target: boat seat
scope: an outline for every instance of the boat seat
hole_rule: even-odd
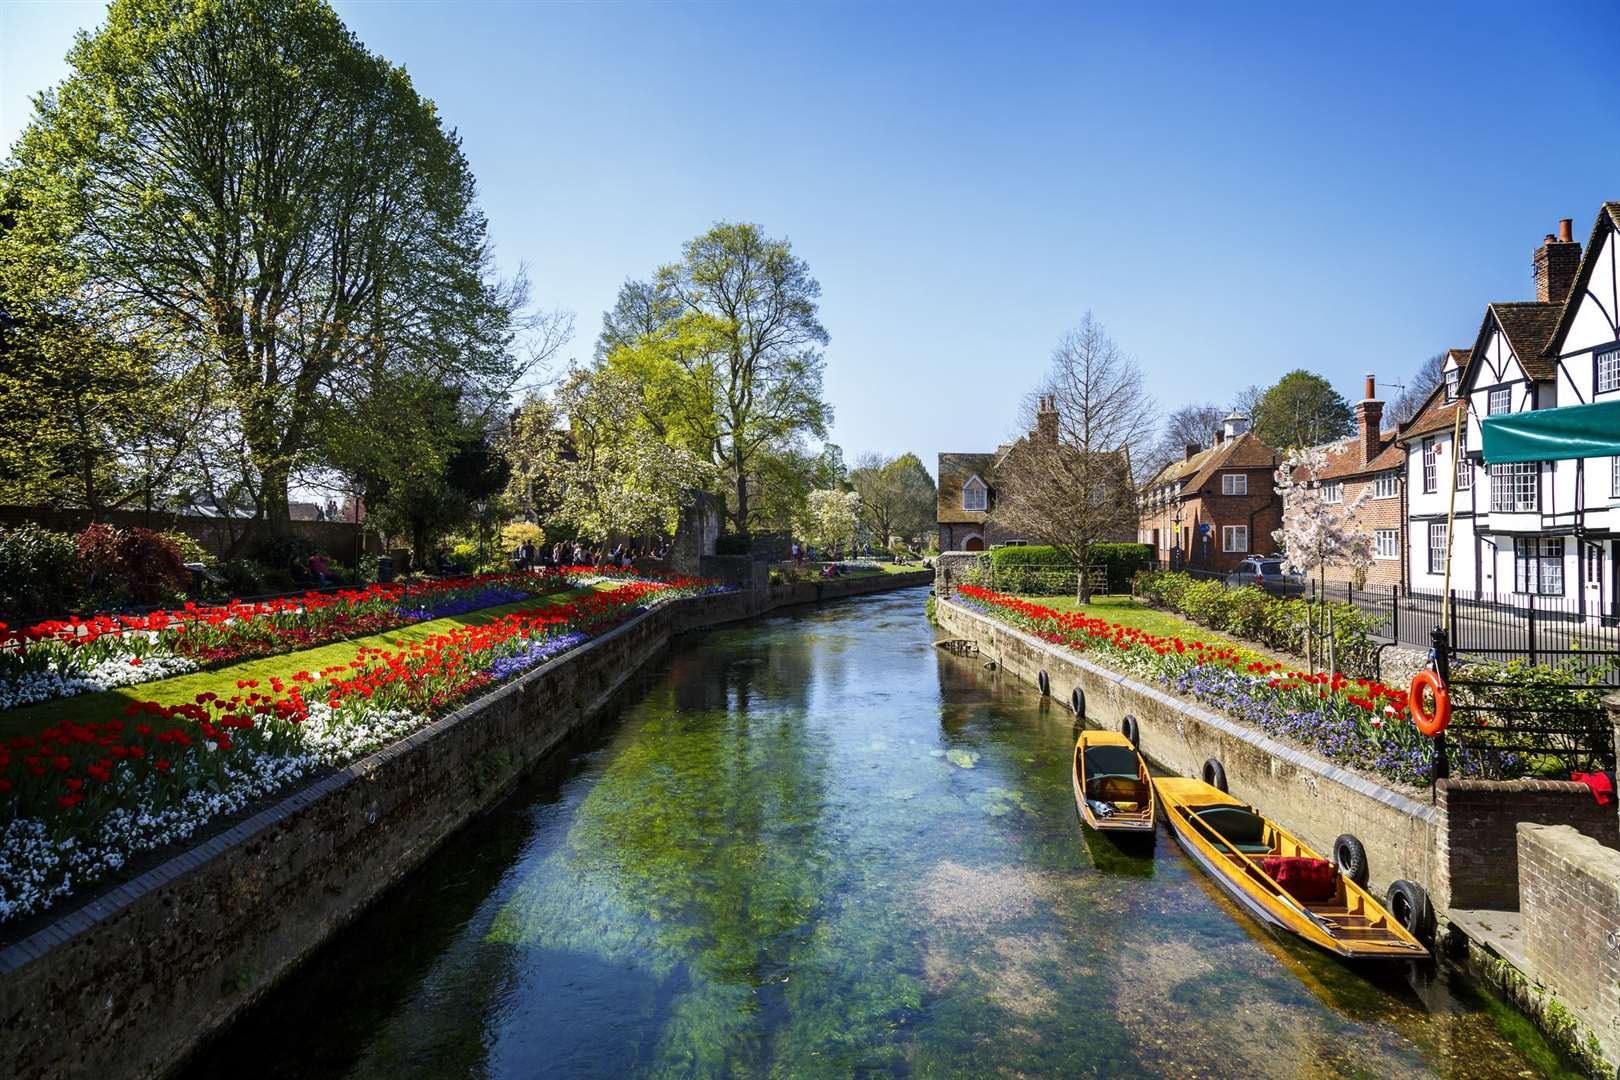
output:
[[[1084,751],[1084,767],[1088,779],[1098,779],[1110,776],[1124,776],[1134,780],[1140,776],[1137,755],[1129,747],[1107,744],[1090,747]]]
[[[1266,820],[1246,808],[1234,806],[1213,806],[1194,811],[1196,815],[1237,851],[1247,854],[1267,854],[1273,849],[1265,840]]]

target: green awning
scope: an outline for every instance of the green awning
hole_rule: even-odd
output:
[[[1601,403],[1489,416],[1482,421],[1483,444],[1482,457],[1489,464],[1542,461],[1620,455],[1620,400]]]

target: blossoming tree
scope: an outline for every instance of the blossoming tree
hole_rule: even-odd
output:
[[[853,545],[860,507],[860,498],[856,493],[827,489],[814,491],[809,494],[806,517],[801,527],[802,534],[808,543],[824,550]]]
[[[1371,563],[1373,548],[1373,538],[1358,526],[1356,512],[1372,494],[1369,488],[1350,501],[1329,502],[1321,474],[1327,465],[1326,451],[1320,447],[1290,450],[1275,474],[1275,485],[1283,503],[1282,527],[1272,533],[1284,551],[1284,570],[1307,575],[1314,572],[1325,586],[1325,571],[1329,564],[1347,568],[1359,580]]]

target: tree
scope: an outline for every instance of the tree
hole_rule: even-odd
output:
[[[1444,377],[1443,371],[1446,355],[1442,352],[1431,356],[1422,362],[1390,406],[1386,418],[1398,424],[1404,424],[1415,418],[1431,394],[1441,383]]]
[[[990,516],[1004,528],[1058,548],[1077,571],[1077,597],[1083,603],[1090,600],[1090,584],[1084,571],[1092,544],[1134,535],[1138,519],[1130,462],[1145,449],[1154,427],[1155,405],[1143,389],[1141,373],[1088,311],[1080,325],[1066,333],[1055,350],[1049,375],[1025,408],[1032,434],[1014,445],[998,474],[997,502]]]
[[[504,286],[491,277],[486,225],[460,144],[401,69],[366,51],[321,0],[114,0],[103,29],[80,37],[68,56],[69,77],[36,100],[36,114],[18,141],[3,183],[18,199],[17,223],[0,244],[0,263],[36,267],[63,307],[126,341],[143,334],[176,366],[188,367],[222,389],[255,471],[260,512],[276,532],[287,527],[289,482],[325,439],[325,428],[346,423],[340,385],[347,374],[379,360],[392,372],[426,376],[472,400],[482,388],[504,389],[515,376],[508,348],[514,314],[527,298],[521,280]]]
[[[1355,498],[1337,503],[1326,502],[1321,475],[1328,458],[1322,447],[1303,447],[1290,450],[1275,473],[1276,489],[1283,502],[1282,527],[1272,534],[1284,550],[1284,570],[1308,575],[1315,571],[1325,587],[1325,569],[1330,563],[1347,567],[1357,579],[1361,578],[1372,559],[1373,538],[1358,526],[1357,511],[1372,495],[1371,487],[1365,487]]]
[[[1187,447],[1209,448],[1213,441],[1213,432],[1219,428],[1226,414],[1212,403],[1205,402],[1186,406],[1166,416],[1159,439],[1141,461],[1145,474],[1144,479],[1151,478],[1173,462],[1183,460]]]
[[[907,453],[890,460],[874,453],[867,453],[858,458],[857,467],[849,475],[849,480],[859,498],[860,518],[878,545],[888,546],[896,535],[911,537],[924,532],[933,521],[937,511],[937,491],[932,478],[915,454]]]
[[[762,455],[783,452],[807,436],[824,438],[832,413],[822,396],[823,348],[829,339],[816,310],[821,288],[786,240],[768,239],[758,225],[721,223],[685,245],[681,262],[660,268],[651,282],[626,282],[612,311],[606,313],[598,350],[604,365],[631,376],[641,388],[643,416],[660,436],[703,457],[724,472],[732,529],[748,533],[755,519],[750,485]]]
[[[532,396],[520,410],[519,437],[508,443],[507,454],[522,469],[527,497],[554,508],[554,517],[587,538],[603,540],[656,533],[673,534],[688,493],[712,484],[712,467],[687,450],[667,444],[641,415],[641,389],[623,373],[601,368],[574,369],[564,378],[549,401]]]
[[[441,405],[445,413],[438,453],[371,474],[365,487],[369,516],[388,531],[409,536],[416,568],[428,567],[433,547],[443,534],[471,518],[479,528],[481,541],[492,530],[502,508],[495,499],[508,482],[509,465],[480,416],[457,415],[458,404],[447,394]]]
[[[806,516],[799,529],[806,542],[824,551],[853,546],[858,519],[859,497],[853,493],[832,489],[822,489],[811,492],[808,498]]]
[[[1264,394],[1254,417],[1254,430],[1264,442],[1281,450],[1320,445],[1351,433],[1353,429],[1351,408],[1322,376],[1300,369],[1288,373]]]
[[[1255,384],[1251,384],[1236,393],[1233,397],[1231,405],[1231,411],[1252,421],[1257,417],[1261,403],[1265,395],[1265,388]]]

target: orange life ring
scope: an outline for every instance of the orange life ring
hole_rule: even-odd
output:
[[[1415,675],[1411,684],[1408,703],[1414,724],[1421,733],[1430,737],[1436,736],[1448,726],[1452,710],[1448,689],[1437,673],[1429,669],[1423,669]],[[1434,697],[1434,709],[1432,714],[1425,711],[1422,691],[1425,686],[1429,687]]]

